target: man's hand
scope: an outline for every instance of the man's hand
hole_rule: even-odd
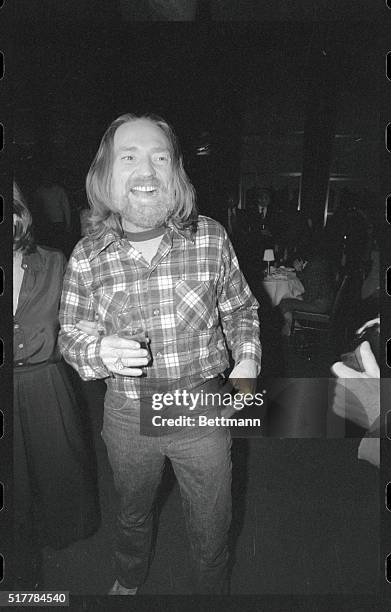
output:
[[[117,374],[136,377],[143,375],[142,367],[148,364],[149,359],[147,350],[140,348],[140,344],[136,341],[122,338],[117,335],[110,335],[102,338],[100,349],[100,356],[107,369]]]
[[[257,378],[259,366],[253,359],[247,359],[235,365],[235,366],[230,374],[229,379],[237,391],[243,394],[249,394],[254,395],[256,388]]]
[[[341,378],[380,378],[380,370],[375,357],[368,341],[363,341],[359,347],[362,363],[364,367],[364,372],[359,372],[347,366],[341,362],[336,362],[331,369],[335,375]]]
[[[347,366],[341,362],[337,362],[332,366],[331,370],[338,378],[335,389],[333,401],[333,411],[338,415],[344,418],[351,420],[365,429],[369,429],[380,413],[380,384],[379,386],[380,372],[379,367],[374,356],[369,343],[365,340],[359,347],[361,359],[364,367],[364,372],[359,372]]]
[[[377,324],[380,325],[380,318],[379,316],[375,318],[368,321],[361,326],[356,332],[356,334],[360,334],[368,328],[369,328]]]
[[[373,465],[378,468],[380,467],[380,438],[370,438],[364,437],[361,441],[359,446],[358,453],[358,459],[365,460]]]

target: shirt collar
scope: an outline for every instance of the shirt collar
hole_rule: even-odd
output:
[[[93,240],[93,245],[89,257],[90,261],[97,256],[109,246],[113,243],[118,241],[122,239],[122,238],[112,231],[108,231],[105,235],[97,239]],[[193,235],[190,229],[177,229],[174,225],[169,223],[168,227],[170,231],[178,236],[183,239],[189,240],[194,244],[195,240]]]
[[[94,259],[97,256],[103,251],[111,244],[117,241],[121,238],[116,234],[110,231],[109,230],[106,234],[99,238],[93,239],[91,251],[88,258],[90,260]]]
[[[171,229],[173,233],[180,237],[190,241],[193,245],[195,243],[195,239],[193,234],[190,229],[179,229],[172,224],[168,224],[169,229]]]

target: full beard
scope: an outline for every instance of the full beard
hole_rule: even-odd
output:
[[[123,223],[127,221],[133,225],[143,230],[153,229],[161,227],[165,225],[172,214],[174,207],[173,198],[171,194],[171,190],[159,189],[159,196],[141,198],[134,195],[131,191],[121,199],[120,208],[120,212]]]

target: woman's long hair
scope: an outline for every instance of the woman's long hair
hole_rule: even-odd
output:
[[[19,187],[15,181],[13,184],[13,212],[17,217],[14,226],[13,244],[14,250],[20,250],[26,254],[35,251],[35,243],[33,235],[32,222],[32,217]]]
[[[112,176],[114,137],[116,130],[123,124],[140,119],[150,121],[162,130],[170,143],[173,165],[173,193],[175,206],[173,211],[170,215],[169,221],[179,229],[189,229],[195,232],[197,225],[197,212],[195,198],[195,191],[184,169],[182,157],[176,136],[170,125],[160,117],[156,115],[146,115],[138,116],[131,114],[124,114],[112,122],[102,137],[97,153],[92,163],[86,178],[86,188],[87,196],[91,210],[88,232],[93,238],[100,238],[110,229],[122,237],[123,233],[120,214],[112,208],[111,184]]]

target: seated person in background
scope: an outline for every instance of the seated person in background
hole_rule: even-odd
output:
[[[278,307],[284,318],[284,323],[281,333],[286,336],[290,336],[293,317],[292,313],[295,309],[308,312],[325,313],[329,311],[333,302],[334,292],[334,287],[331,270],[327,262],[320,252],[311,256],[299,256],[294,260],[293,265],[296,271],[298,277],[302,283],[305,290],[301,298],[288,298],[281,300]]]
[[[366,270],[366,274],[361,289],[361,303],[359,307],[360,317],[360,322],[365,321],[375,316],[379,312],[380,289],[380,252],[378,244],[374,239],[367,263]]]
[[[358,458],[369,462],[379,468],[380,463],[380,371],[375,357],[368,341],[363,341],[359,347],[360,355],[364,370],[360,372],[349,367],[342,362],[336,362],[331,369],[334,375],[338,377],[335,387],[332,408],[337,415],[353,422],[367,431],[360,443],[358,451]],[[366,326],[373,324],[376,320],[367,323],[359,332]]]

